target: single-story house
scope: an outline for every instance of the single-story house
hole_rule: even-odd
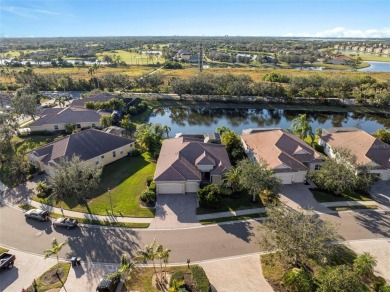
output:
[[[53,175],[52,166],[56,164],[61,158],[71,159],[75,155],[79,156],[80,159],[91,165],[97,165],[99,164],[104,166],[128,155],[135,149],[134,141],[126,138],[121,137],[98,130],[94,129],[88,129],[65,137],[61,139],[45,145],[26,153],[29,163],[33,165],[38,169],[47,173],[51,176]]]
[[[334,148],[343,148],[349,150],[351,154],[356,155],[357,161],[358,164],[368,166],[370,167],[370,173],[376,174],[383,180],[390,180],[390,145],[387,144],[372,136],[364,131],[357,128],[348,128],[336,127],[332,128],[323,129],[318,143],[324,147],[324,151],[329,157],[334,157]]]
[[[65,108],[52,108],[43,110],[40,114],[40,118],[38,119],[28,126],[31,132],[43,131],[47,131],[51,132],[61,130],[65,130],[65,126],[68,124],[75,124],[77,129],[96,128],[100,128],[101,126],[100,120],[101,116],[98,112],[92,110],[77,108],[72,108],[69,107]]]
[[[78,108],[85,108],[85,103],[90,101],[97,102],[106,102],[113,98],[117,98],[119,97],[108,93],[102,93],[100,94],[91,95],[91,96],[79,99],[73,99],[70,105],[71,107]]]
[[[281,129],[252,129],[249,134],[243,134],[241,138],[247,155],[250,159],[258,162],[265,161],[274,172],[276,177],[278,177],[282,180],[282,184],[302,183],[306,181],[306,175],[309,170],[317,170],[321,167],[322,161],[321,155],[303,141],[293,134]],[[243,132],[249,132],[244,130]]]
[[[163,194],[178,194],[193,193],[198,191],[201,182],[208,183],[213,183],[220,184],[222,180],[222,175],[231,169],[231,164],[226,149],[223,145],[210,143],[204,143],[203,140],[191,138],[179,137],[181,138],[164,139],[154,175],[154,180],[156,184],[156,192],[158,195]]]
[[[202,139],[204,143],[221,143],[220,136],[218,133],[209,132],[211,133],[177,133],[175,136],[175,138],[183,137],[188,138]]]

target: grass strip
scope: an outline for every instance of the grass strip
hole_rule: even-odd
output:
[[[79,223],[83,224],[94,225],[102,226],[115,227],[136,228],[148,228],[150,224],[148,223],[142,223],[122,222],[108,221],[104,220],[90,219],[80,218],[76,217],[66,216],[67,218],[76,219]],[[27,211],[31,209],[35,209],[35,207],[25,203],[23,203],[19,205],[20,208],[25,210]],[[57,218],[64,217],[60,214],[50,212],[49,214],[51,218]]]
[[[8,252],[9,250],[0,246],[0,254]]]
[[[217,223],[233,221],[246,220],[263,217],[267,217],[267,213],[253,213],[255,214],[242,215],[238,216],[224,217],[212,219],[199,220],[202,225],[217,224]]]
[[[354,206],[346,206],[328,207],[328,208],[335,211],[343,211],[359,209],[378,209],[378,206],[376,205],[358,205]]]

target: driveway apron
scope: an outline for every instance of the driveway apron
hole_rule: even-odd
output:
[[[313,188],[315,185],[295,184],[290,185],[283,185],[282,187],[280,199],[282,202],[291,208],[296,210],[300,210],[305,209],[303,210],[311,209],[314,211],[324,213],[328,213],[330,210],[323,206],[315,200],[309,188]]]
[[[170,194],[158,195],[157,199],[156,208],[156,214],[149,227],[149,229],[156,229],[188,227],[199,226],[200,224],[196,215],[196,209],[198,205],[197,195],[194,193],[188,194],[188,193],[184,195],[180,194]]]
[[[374,200],[388,207],[390,207],[390,181],[376,181],[372,186],[370,191],[370,195],[372,196]]]

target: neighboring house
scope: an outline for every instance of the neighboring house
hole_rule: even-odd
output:
[[[100,121],[101,115],[97,112],[93,110],[84,109],[78,108],[72,108],[68,107],[66,108],[51,108],[43,110],[40,114],[40,118],[32,123],[28,126],[31,132],[44,131],[52,132],[61,130],[65,130],[65,126],[68,124],[76,124],[76,129],[97,128],[101,127]]]
[[[75,155],[79,156],[81,160],[91,165],[95,165],[99,164],[104,166],[126,156],[135,149],[134,141],[129,139],[110,134],[94,129],[89,129],[75,134],[72,134],[59,140],[50,143],[26,153],[29,163],[33,165],[38,169],[47,173],[51,176],[53,175],[52,166],[56,164],[62,158],[66,158],[70,159]]]
[[[110,134],[112,134],[123,137],[126,136],[126,130],[123,128],[115,126],[111,126],[107,128],[103,131]]]
[[[249,134],[244,134],[241,136],[247,156],[252,160],[259,162],[264,160],[274,172],[276,177],[278,177],[282,180],[282,184],[302,183],[306,181],[306,175],[309,170],[317,170],[321,167],[322,161],[321,155],[303,141],[293,134],[281,129],[252,129]]]
[[[210,132],[211,133],[178,133],[175,135],[175,139],[176,138],[182,137],[187,138],[202,139],[204,143],[215,143],[220,144],[221,140],[220,141],[220,136],[218,133],[214,133]]]
[[[337,55],[332,58],[333,59],[328,60],[328,62],[326,63],[338,65],[343,65],[347,64],[352,61],[352,58],[351,58],[347,56],[341,55]]]
[[[226,150],[224,146],[219,144],[204,143],[202,140],[182,137],[180,138],[164,139],[159,157],[158,159],[154,179],[157,188],[156,189],[157,194],[178,194],[193,193],[198,191],[201,182],[206,183],[213,183],[220,184],[222,179],[223,174],[231,169],[230,161]]]
[[[102,94],[91,95],[91,96],[80,99],[75,99],[71,102],[70,106],[76,108],[85,108],[85,103],[88,102],[107,102],[112,99],[115,98],[119,98],[123,99],[123,100],[127,106],[132,105],[133,98],[125,98],[107,93],[100,93]]]
[[[343,128],[335,127],[335,128],[322,129],[322,134],[319,139],[319,144],[324,147],[324,151],[329,157],[334,157],[334,148],[344,148],[348,150],[357,157],[357,163],[361,165],[370,166],[370,172],[378,175],[383,180],[390,180],[390,145],[387,144],[359,129],[355,128]]]

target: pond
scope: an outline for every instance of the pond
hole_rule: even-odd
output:
[[[359,69],[358,71],[365,72],[390,72],[390,62],[381,62],[369,61],[365,61],[370,64],[370,66],[366,68]]]
[[[224,125],[241,134],[244,129],[251,128],[268,127],[289,128],[292,120],[300,114],[306,113],[312,120],[312,126],[313,130],[318,128],[339,127],[358,127],[369,133],[375,132],[379,128],[390,127],[390,115],[370,114],[351,112],[319,112],[298,110],[276,109],[264,109],[212,108],[200,106],[198,107],[164,107],[156,109],[151,115],[149,119],[149,123],[159,123],[170,127],[172,135],[181,132],[213,132],[218,127]]]

